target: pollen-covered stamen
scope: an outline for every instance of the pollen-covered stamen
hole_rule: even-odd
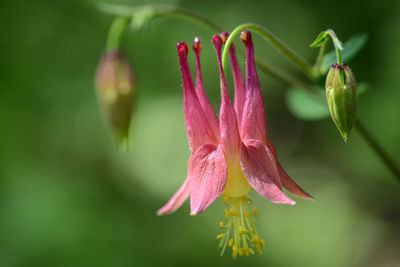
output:
[[[221,248],[221,257],[224,253],[228,245],[232,250],[232,256],[235,260],[239,254],[239,256],[247,256],[255,254],[255,249],[259,255],[263,253],[264,241],[258,237],[258,233],[255,227],[255,219],[259,212],[255,209],[253,213],[250,210],[250,206],[252,205],[252,201],[245,196],[238,198],[229,198],[222,195],[222,199],[226,202],[228,207],[225,212],[226,223],[220,222],[220,227],[226,231],[216,237],[220,241],[219,245]]]

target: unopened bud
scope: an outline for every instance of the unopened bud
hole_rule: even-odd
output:
[[[98,101],[104,120],[110,128],[114,137],[116,138],[119,146],[126,147],[129,139],[129,132],[132,114],[132,110],[136,97],[136,83],[132,67],[125,55],[120,51],[115,50],[104,52],[98,66],[96,73],[96,85]]]
[[[353,74],[350,68],[344,63],[342,67],[337,64],[333,64],[326,78],[326,97],[331,116],[343,138],[346,143],[355,119],[357,107],[356,92],[356,82]]]

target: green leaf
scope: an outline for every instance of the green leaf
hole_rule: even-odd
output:
[[[344,44],[342,54],[341,52],[343,62],[347,63],[351,61],[362,49],[365,45],[368,39],[368,35],[365,33],[362,33],[355,35],[346,42]],[[332,52],[327,53],[324,57],[322,65],[322,70],[321,68],[322,73],[326,73],[329,69],[332,64],[336,62],[336,56],[335,51],[330,51]]]
[[[318,93],[316,97],[311,93],[309,93],[300,88],[296,87],[291,87],[286,95],[286,103],[290,111],[298,118],[302,120],[310,121],[314,121],[323,119],[329,117],[330,113],[328,107],[325,103],[324,94],[322,90],[316,89]]]
[[[322,31],[324,32],[321,32],[310,46],[311,47],[316,48],[314,47],[319,47],[323,45],[327,42],[329,35],[326,31]]]

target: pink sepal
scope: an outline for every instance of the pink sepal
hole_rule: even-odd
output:
[[[197,215],[204,211],[222,192],[225,186],[227,179],[227,168],[223,152],[221,146],[216,146],[208,144],[202,146],[193,154],[189,163],[189,171],[188,171],[192,178],[191,185],[191,194],[190,198],[191,212],[191,216]]]
[[[254,48],[250,32],[244,31],[241,36],[246,49],[246,87],[245,100],[241,124],[240,134],[243,140],[252,139],[256,139],[266,143],[267,139],[267,132],[265,115],[264,110],[264,106],[261,88],[256,70],[254,59]]]
[[[218,136],[215,135],[200,103],[194,88],[187,59],[188,47],[187,43],[182,42],[177,44],[177,48],[181,70],[183,86],[184,102],[185,121],[189,143],[192,153],[198,149],[201,145],[208,144],[218,144]]]
[[[272,202],[282,204],[288,204],[293,205],[296,203],[283,193],[280,181],[280,176],[275,163],[274,155],[266,145],[258,140],[250,139],[241,144],[240,162],[244,174],[251,187],[261,195]]]
[[[295,196],[307,199],[315,199],[309,194],[293,181],[290,177],[282,167],[278,159],[278,156],[275,148],[269,140],[268,139],[267,145],[270,150],[274,156],[277,168],[280,175],[281,182],[283,187]]]
[[[188,174],[188,176],[185,181],[178,190],[164,206],[160,209],[157,212],[158,215],[164,215],[172,213],[178,209],[188,197],[190,195],[191,189],[191,178]]]

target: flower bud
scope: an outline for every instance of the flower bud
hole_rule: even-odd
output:
[[[97,68],[95,81],[99,106],[106,123],[110,128],[114,137],[116,138],[118,145],[123,147],[128,144],[129,131],[132,114],[132,110],[136,97],[136,86],[135,79],[132,67],[128,60],[122,52],[118,50],[111,50],[103,53],[102,57]]]
[[[357,108],[356,91],[356,82],[353,74],[350,68],[344,63],[342,67],[337,64],[333,64],[326,78],[326,97],[331,116],[343,138],[346,143],[347,141],[354,122]]]

